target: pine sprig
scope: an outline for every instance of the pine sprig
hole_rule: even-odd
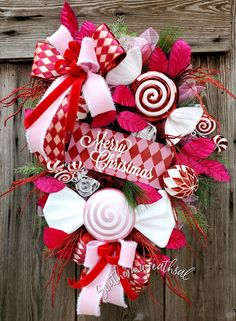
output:
[[[209,228],[208,224],[207,219],[201,208],[199,209],[196,210],[198,211],[194,214],[194,218],[195,220],[198,224],[201,229],[205,232],[207,232],[208,226]],[[188,225],[190,224],[193,229],[197,228],[196,227],[194,223],[190,218],[189,222],[186,217],[181,208],[177,207],[175,208],[177,215],[178,219],[185,224]]]
[[[24,103],[24,108],[27,109],[34,109],[39,102],[40,98],[36,98],[32,99],[27,99]]]
[[[196,195],[197,195],[199,199],[199,203],[201,204],[204,209],[206,209],[209,207],[210,201],[209,193],[210,191],[210,186],[212,182],[213,181],[206,177],[199,177],[199,186],[197,192],[196,190]]]
[[[175,27],[169,27],[167,28],[166,28],[160,32],[158,45],[167,55],[175,41],[181,37],[181,30]]]
[[[40,164],[36,162],[33,162],[21,167],[15,169],[15,173],[19,173],[24,175],[29,176],[40,174],[44,169]]]
[[[111,26],[111,30],[112,32],[118,39],[127,36],[136,36],[136,33],[132,32],[129,32],[128,27],[124,19],[124,16],[118,16],[117,21],[112,24]]]
[[[128,203],[131,208],[133,208],[137,207],[140,203],[145,203],[148,197],[147,196],[145,191],[137,185],[134,183],[129,181],[125,181],[125,182],[122,189]]]

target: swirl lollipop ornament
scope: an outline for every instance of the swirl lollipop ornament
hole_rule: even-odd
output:
[[[162,119],[167,117],[176,107],[178,97],[178,93],[177,88],[174,82],[168,77],[164,74],[159,72],[151,71],[139,76],[134,83],[133,87],[135,92],[135,100],[138,112],[142,114],[146,119],[150,121],[154,121]]]
[[[104,189],[97,192],[90,197],[86,204],[84,211],[84,224],[89,233],[95,237],[95,239],[102,241],[117,241],[126,237],[132,230],[134,226],[135,222],[135,215],[133,210],[129,208],[126,199],[124,195],[121,191],[114,189]]]

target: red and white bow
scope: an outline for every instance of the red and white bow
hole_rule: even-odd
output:
[[[25,122],[26,134],[29,146],[31,152],[41,154],[46,160],[53,159],[57,159],[64,160],[64,150],[66,139],[66,134],[72,131],[75,123],[80,98],[83,93],[84,97],[89,110],[93,118],[93,122],[92,126],[97,127],[106,125],[114,119],[116,114],[115,107],[107,84],[102,75],[104,75],[122,61],[126,55],[124,50],[114,36],[109,30],[107,26],[103,24],[95,30],[92,38],[88,37],[83,38],[81,45],[77,42],[73,40],[67,29],[63,26],[53,35],[47,39],[48,43],[38,43],[36,48],[34,62],[31,75],[50,80],[55,79],[35,109],[27,115]]]

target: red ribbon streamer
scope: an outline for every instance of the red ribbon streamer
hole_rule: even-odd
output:
[[[117,273],[120,279],[120,281],[123,287],[125,292],[127,295],[131,300],[135,300],[137,297],[136,293],[133,291],[130,285],[128,278],[123,276],[125,271],[124,268],[119,265],[118,264],[120,253],[120,247],[117,243],[116,245],[107,243],[102,245],[98,247],[98,254],[100,258],[100,259],[90,272],[83,277],[83,278],[76,282],[75,280],[70,280],[69,278],[68,282],[69,286],[75,289],[82,288],[88,285],[94,280],[96,279],[99,274],[103,271],[107,264],[116,265],[117,267]]]

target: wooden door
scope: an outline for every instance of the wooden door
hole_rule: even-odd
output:
[[[172,293],[159,281],[152,279],[152,290],[160,304],[155,304],[146,290],[136,302],[128,302],[128,310],[109,305],[102,307],[102,318],[75,316],[76,294],[66,284],[66,277],[62,279],[57,291],[54,309],[51,305],[49,289],[45,288],[53,263],[42,259],[42,244],[38,220],[34,201],[27,202],[26,197],[32,187],[24,187],[0,200],[0,321],[50,321],[93,320],[116,321],[121,320],[174,321],[236,321],[235,260],[235,230],[236,217],[234,212],[235,186],[234,168],[235,164],[235,121],[235,102],[223,92],[213,87],[209,87],[208,103],[209,111],[223,123],[223,134],[229,139],[229,147],[224,157],[233,177],[230,184],[213,184],[206,194],[211,200],[207,213],[209,228],[209,245],[207,253],[202,253],[196,244],[197,255],[187,249],[177,252],[178,265],[184,268],[196,267],[196,272],[192,274],[189,280],[180,282],[193,302],[191,307]],[[78,14],[79,23],[89,18],[97,23],[102,22],[111,23],[120,15],[124,16],[131,31],[141,31],[150,26],[159,30],[166,26],[176,26],[180,28],[184,37],[193,47],[195,64],[225,71],[220,77],[225,86],[235,93],[236,75],[235,0],[164,0],[137,1],[101,0],[71,0],[70,3]],[[52,33],[59,25],[59,13],[64,0],[0,0],[0,97],[4,97],[13,89],[28,81],[36,41],[44,38]],[[5,190],[17,176],[13,170],[31,159],[26,148],[22,120],[23,116],[19,115],[4,127],[3,120],[13,112],[7,109],[0,111],[0,191]],[[72,263],[65,271],[64,276],[77,277],[79,272]],[[190,242],[194,245],[194,240],[189,236]],[[24,214],[20,215],[22,207]]]

